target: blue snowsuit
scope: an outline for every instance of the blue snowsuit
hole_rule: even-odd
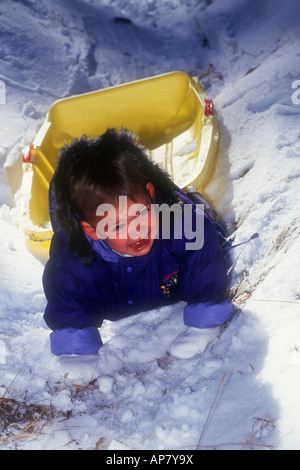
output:
[[[212,317],[208,309],[201,309],[204,303],[224,302],[227,284],[227,268],[220,246],[217,232],[212,221],[204,215],[204,246],[198,250],[186,250],[187,240],[184,235],[181,239],[176,239],[172,229],[170,239],[156,238],[151,250],[147,255],[136,257],[122,256],[111,250],[105,242],[89,240],[95,253],[95,261],[89,265],[84,265],[68,251],[66,234],[60,230],[55,232],[51,243],[50,258],[45,267],[43,278],[44,290],[48,302],[44,316],[46,323],[53,331],[50,336],[51,349],[54,354],[96,354],[103,343],[98,330],[104,319],[114,320],[179,301],[187,301],[184,311],[184,320],[187,325],[203,328],[218,326],[229,320],[233,312],[231,308],[222,308],[215,310]],[[186,198],[185,203],[192,203]],[[193,214],[197,213],[194,205]]]

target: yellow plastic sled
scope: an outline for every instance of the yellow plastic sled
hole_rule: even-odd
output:
[[[218,133],[213,110],[212,102],[207,96],[196,79],[183,72],[170,73],[64,99],[55,102],[51,107],[42,126],[32,144],[23,149],[23,165],[22,198],[24,204],[22,225],[27,237],[27,244],[30,250],[43,259],[47,259],[51,239],[53,234],[49,218],[48,205],[48,188],[55,169],[58,150],[67,143],[84,134],[92,137],[101,135],[110,127],[130,129],[138,136],[142,144],[149,149],[151,158],[167,170],[175,183],[185,191],[191,186],[202,193],[212,172],[218,140]]]

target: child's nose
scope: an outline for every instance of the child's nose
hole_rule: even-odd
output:
[[[141,213],[139,214],[137,213],[136,217],[133,218],[133,223],[128,225],[128,238],[135,240],[137,240],[143,238],[148,238],[149,228],[149,219],[147,214],[145,215]]]

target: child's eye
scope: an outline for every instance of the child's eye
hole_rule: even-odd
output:
[[[141,217],[144,216],[148,214],[148,209],[146,208],[142,210],[137,212],[136,215],[137,217]]]
[[[125,224],[119,224],[121,225],[116,225],[118,226],[114,227],[113,231],[118,232],[116,231],[121,231],[125,226]]]

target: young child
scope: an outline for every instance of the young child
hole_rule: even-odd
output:
[[[47,304],[44,317],[47,324],[53,331],[50,336],[51,350],[55,355],[68,354],[96,354],[102,345],[99,329],[104,319],[115,320],[181,300],[187,303],[184,310],[184,321],[186,325],[203,329],[213,328],[229,320],[232,314],[232,308],[207,309],[204,305],[214,305],[225,301],[227,282],[226,265],[213,221],[196,207],[182,191],[177,188],[165,172],[149,158],[130,132],[110,129],[99,138],[90,139],[85,136],[72,142],[61,150],[56,170],[50,186],[49,199],[50,215],[54,232],[51,244],[50,257],[45,267],[43,281]],[[188,249],[192,236],[196,239],[197,217],[201,217],[203,239],[201,244],[192,243]],[[188,235],[182,229],[188,222],[191,226]],[[167,213],[166,207],[180,210]],[[164,208],[165,212],[156,211],[152,208]],[[163,223],[169,225],[163,233]]]

